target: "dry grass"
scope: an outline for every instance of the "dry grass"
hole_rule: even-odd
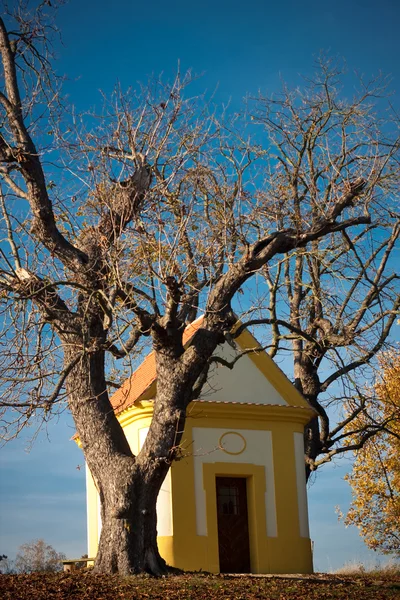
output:
[[[154,579],[147,577],[134,577],[102,576],[87,571],[79,573],[16,575],[0,575],[0,600],[142,600],[146,599],[163,600],[256,600],[333,600],[391,600],[400,597],[400,576],[377,579],[364,574],[360,576],[351,576],[318,574],[310,577],[294,576],[224,576],[200,574],[188,574],[159,579]]]
[[[333,574],[347,576],[363,576],[385,578],[400,578],[400,562],[393,559],[383,563],[379,561],[365,564],[357,561],[347,563],[344,566],[337,570],[333,571]]]

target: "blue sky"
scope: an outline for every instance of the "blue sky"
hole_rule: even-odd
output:
[[[349,67],[367,75],[374,74],[381,70],[394,76],[399,75],[398,57],[399,45],[397,31],[400,8],[395,0],[384,0],[378,4],[372,0],[338,0],[334,3],[320,0],[273,2],[265,0],[249,0],[245,3],[237,1],[207,0],[197,3],[181,1],[164,2],[152,0],[143,3],[132,0],[120,0],[113,3],[112,8],[103,0],[72,1],[61,12],[59,21],[65,45],[60,54],[60,70],[72,77],[81,77],[70,87],[74,102],[82,105],[93,102],[96,90],[110,91],[118,78],[124,85],[134,85],[152,74],[166,73],[171,75],[180,60],[182,70],[189,68],[204,75],[199,85],[203,89],[213,90],[218,86],[218,97],[225,101],[230,98],[236,103],[247,93],[256,93],[258,89],[277,89],[281,76],[290,83],[296,80],[299,73],[310,74],[313,67],[313,58],[322,51],[345,58]]]
[[[196,83],[198,91],[216,91],[215,100],[238,107],[246,94],[256,94],[259,89],[271,92],[278,89],[282,78],[291,86],[300,83],[299,74],[312,74],[314,58],[322,51],[345,58],[350,72],[356,70],[369,78],[381,71],[392,76],[393,102],[399,108],[400,93],[400,37],[398,33],[400,22],[400,3],[392,0],[339,0],[333,1],[315,0],[274,2],[258,0],[237,1],[205,0],[201,2],[116,0],[112,3],[101,0],[71,0],[59,13],[58,23],[63,37],[63,45],[57,45],[58,72],[68,77],[66,84],[69,99],[81,111],[101,102],[99,90],[109,93],[118,79],[123,87],[136,86],[153,74],[172,78],[180,61],[182,71],[191,68],[203,77]],[[73,432],[72,422],[64,417],[41,434],[30,452],[26,452],[27,439],[16,440],[0,451],[0,552],[13,555],[19,545],[31,539],[41,537],[69,556],[78,556],[86,551],[85,490],[82,454],[69,439]],[[321,570],[334,569],[351,560],[373,561],[378,555],[366,551],[355,529],[345,529],[337,520],[334,508],[338,503],[345,509],[349,499],[349,492],[342,478],[349,464],[343,460],[340,466],[329,466],[321,471],[309,493],[311,534],[315,542],[315,566]]]

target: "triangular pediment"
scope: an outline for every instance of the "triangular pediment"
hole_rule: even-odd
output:
[[[215,355],[230,364],[237,359],[232,369],[220,363],[216,362],[211,366],[208,379],[200,399],[216,402],[231,402],[238,403],[309,407],[307,402],[282,371],[261,347],[257,341],[246,329],[234,342],[226,342],[218,347]]]

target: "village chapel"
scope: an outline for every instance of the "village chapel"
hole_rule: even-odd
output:
[[[303,439],[304,426],[314,414],[310,406],[250,333],[246,329],[231,344],[226,342],[218,347],[217,354],[229,361],[244,350],[253,350],[240,358],[232,370],[217,364],[213,365],[201,397],[188,406],[186,425],[181,443],[182,459],[172,464],[161,489],[157,505],[159,551],[169,565],[192,571],[247,573],[312,573],[312,550],[309,534]],[[113,396],[111,402],[133,451],[136,455],[143,444],[151,421],[157,382],[154,352],[150,353],[134,373]],[[88,556],[96,556],[101,526],[99,498],[94,481],[87,469]],[[201,318],[186,327],[183,343],[188,344],[202,322]]]

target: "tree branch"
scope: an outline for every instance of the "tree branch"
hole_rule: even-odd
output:
[[[291,332],[315,345],[320,348],[318,340],[301,329],[281,319],[262,318],[260,319],[252,319],[244,323],[241,323],[239,327],[233,332],[233,337],[236,338],[246,329],[252,326],[257,325],[267,324],[272,325],[279,325],[286,328]]]
[[[60,232],[57,228],[51,202],[48,196],[45,179],[38,153],[23,120],[21,101],[16,71],[15,58],[10,46],[10,41],[3,21],[0,17],[0,51],[2,58],[7,97],[1,93],[0,100],[5,108],[10,128],[13,133],[16,144],[16,159],[19,164],[27,186],[27,194],[32,211],[33,219],[32,231],[37,238],[49,251],[57,256],[63,263],[67,264],[75,269],[79,269],[87,260],[86,255],[71,244]]]

